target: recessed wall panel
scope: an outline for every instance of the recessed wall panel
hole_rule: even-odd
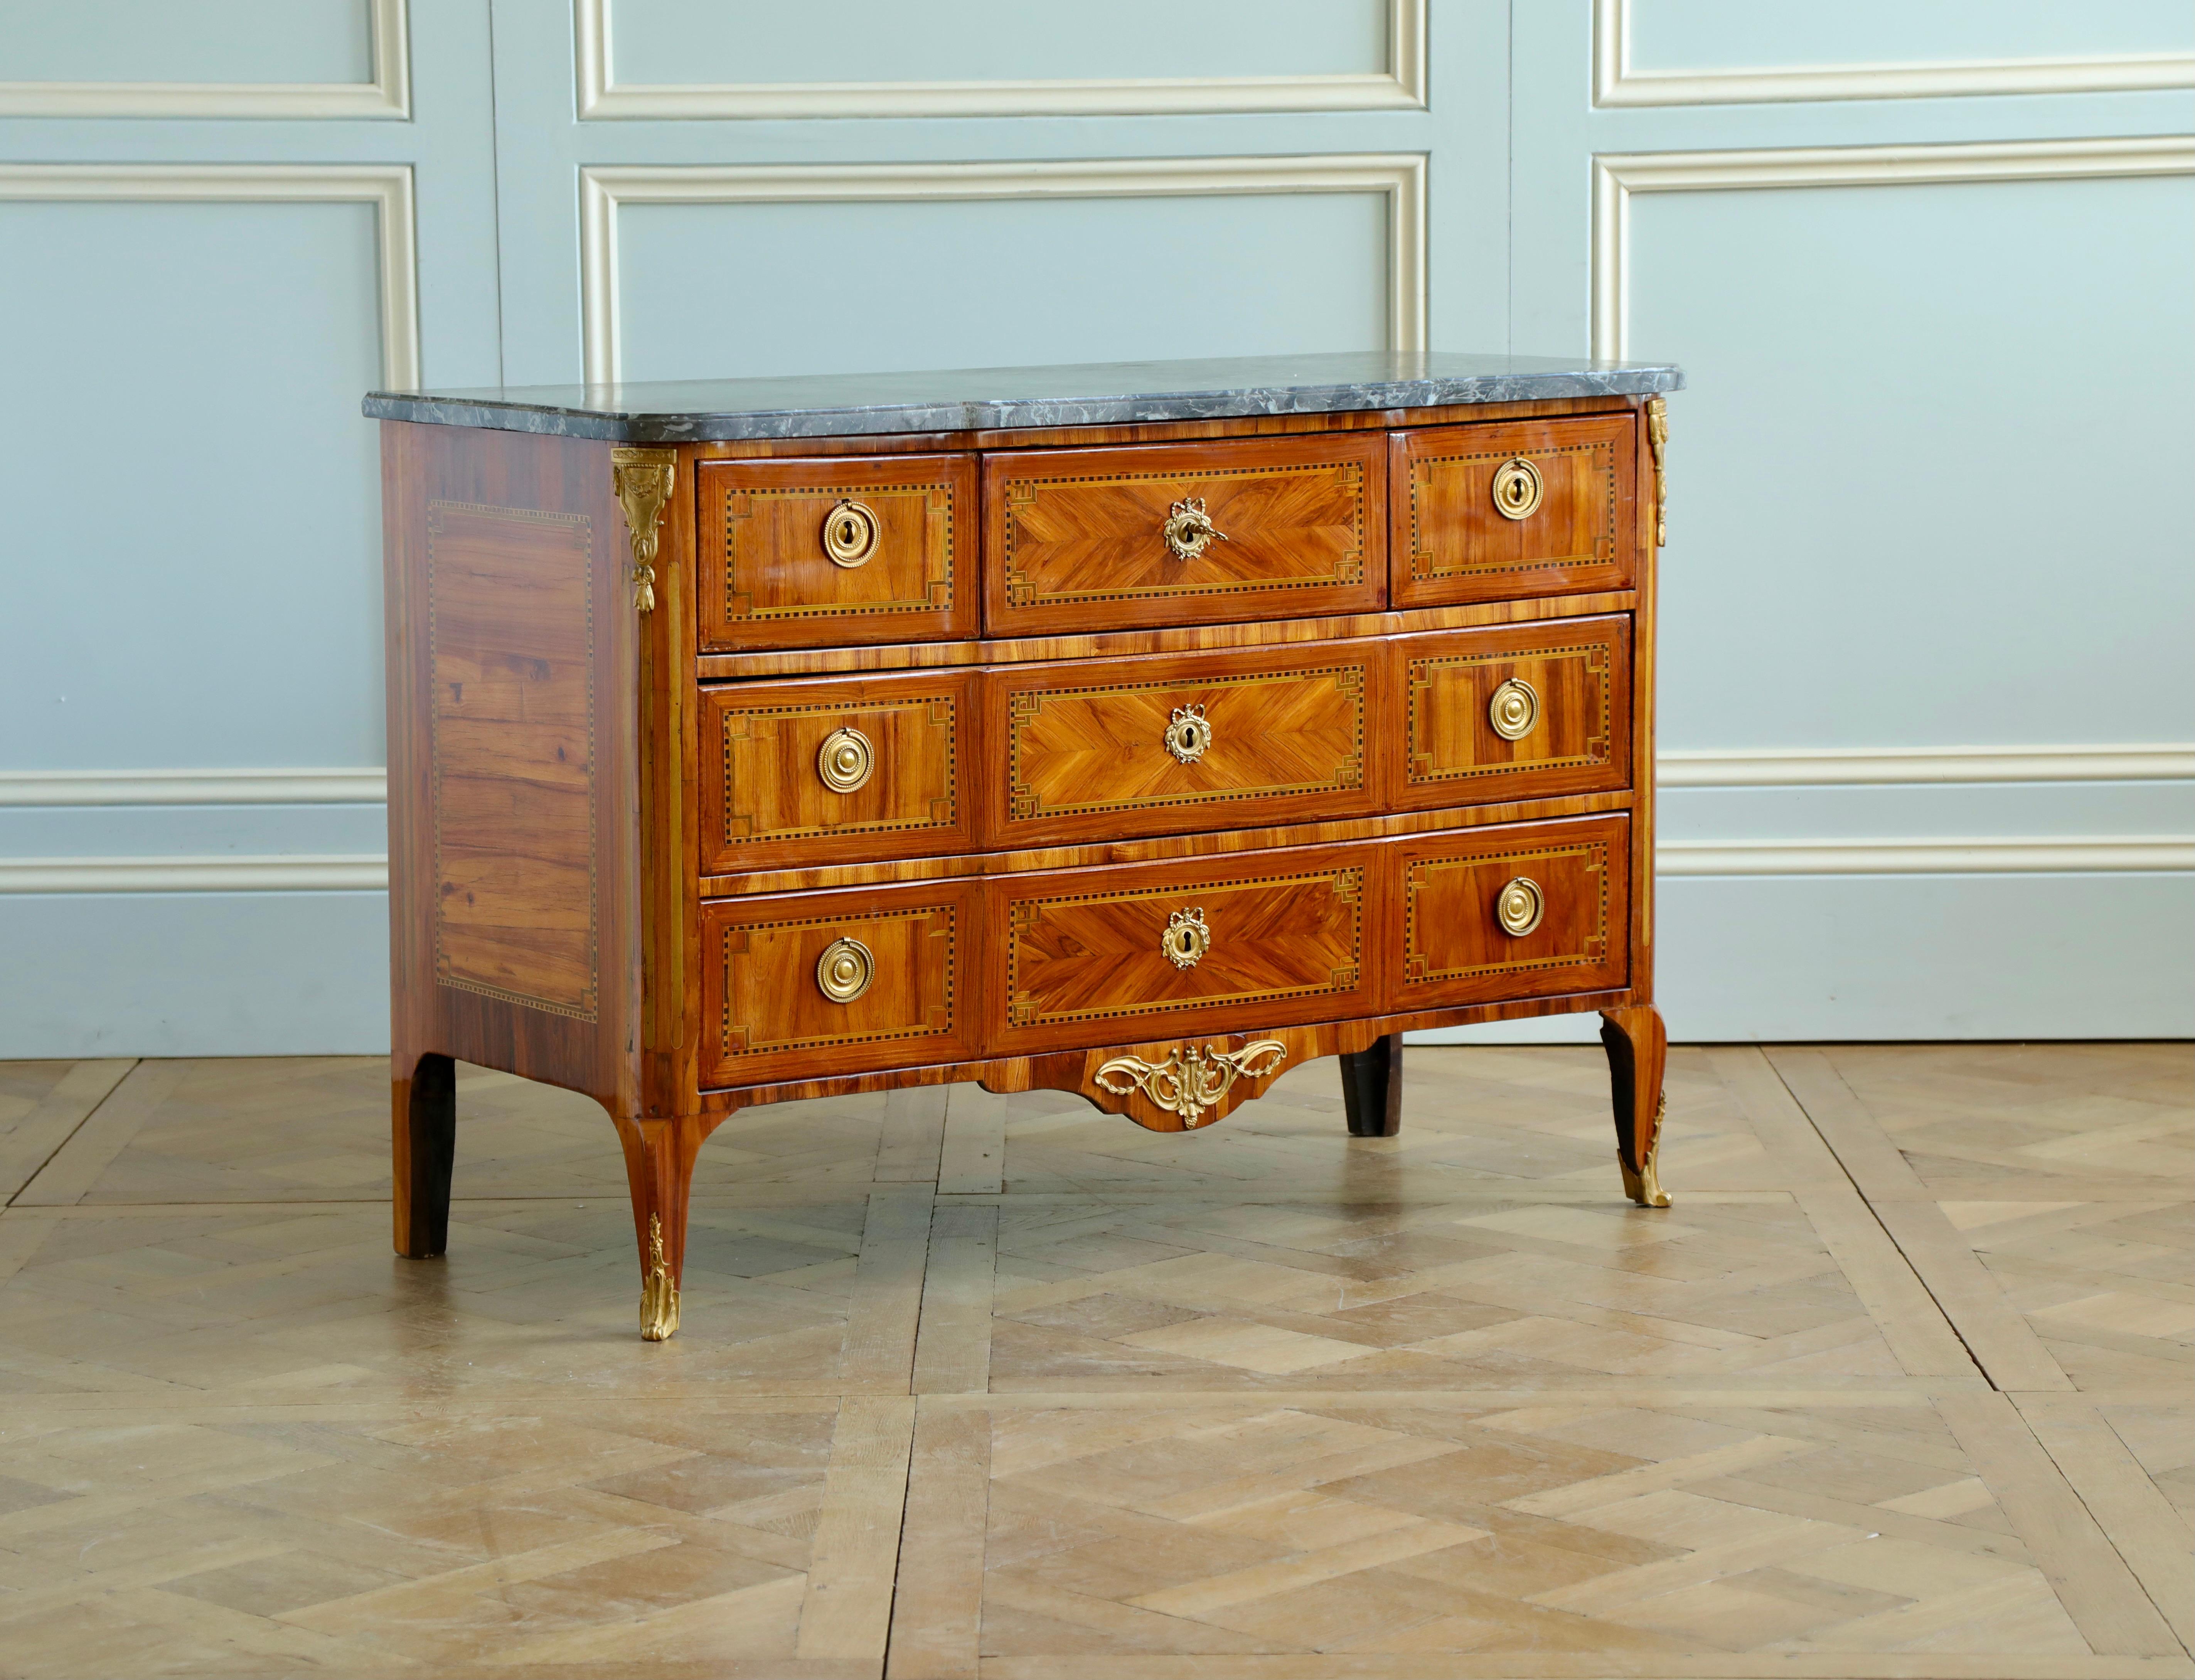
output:
[[[360,394],[381,382],[375,210],[368,204],[0,202],[0,291],[10,324],[8,401],[0,409],[0,499],[8,507],[6,646],[0,680],[9,768],[371,765],[382,761],[378,438],[357,412]]]
[[[1387,199],[1370,192],[904,202],[627,204],[619,211],[620,373],[631,380],[1015,365],[1384,348],[1387,341]]]
[[[1985,4],[1912,4],[1910,0],[1841,0],[1835,5],[1761,4],[1759,0],[1628,0],[1631,71],[1649,74],[1743,70],[1818,70],[1855,65],[1975,63],[2012,59],[2073,59],[2195,51],[2195,9],[2182,0],[1993,0]]]
[[[1637,353],[1682,363],[1690,388],[1672,400],[1670,540],[1662,567],[1661,719],[1669,748],[1971,745],[2183,740],[2195,735],[2195,692],[2186,681],[2187,626],[2195,621],[2195,563],[2187,534],[2188,463],[2195,460],[2195,178],[2161,177],[1638,193],[1631,200],[1628,341]]]
[[[618,85],[1080,80],[1377,73],[1389,68],[1385,0],[1109,0],[1105,5],[1031,5],[1023,0],[801,0],[799,3],[726,3],[724,0],[604,0],[609,8],[611,80]]]
[[[10,5],[0,29],[0,82],[364,84],[373,80],[371,14],[366,0],[72,0],[65,3]]]

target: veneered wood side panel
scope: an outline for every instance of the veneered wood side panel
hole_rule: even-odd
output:
[[[1392,603],[1397,609],[1432,606],[1536,594],[1628,588],[1634,571],[1638,468],[1636,419],[1618,414],[1541,421],[1486,424],[1413,430],[1393,434],[1391,470]],[[1492,490],[1500,468],[1517,458],[1528,461],[1541,477],[1542,496],[1535,511],[1512,520],[1497,511]]]
[[[985,629],[997,637],[1378,610],[1386,602],[1384,444],[1376,435],[1341,435],[1078,450],[999,452],[983,456]],[[1162,536],[1173,505],[1198,499],[1224,536],[1192,559],[1177,557]]]
[[[701,690],[701,867],[705,872],[802,866],[880,857],[913,857],[965,850],[977,844],[975,817],[985,780],[977,741],[979,725],[978,673],[950,670],[874,678],[705,686]],[[826,741],[840,730],[856,731],[870,746],[873,769],[864,786],[838,792],[825,781],[817,760]]]
[[[1619,615],[1498,629],[1458,631],[1395,639],[1387,645],[1399,715],[1386,736],[1393,753],[1390,800],[1397,809],[1427,809],[1491,800],[1524,800],[1627,787],[1632,766],[1630,620]],[[1535,720],[1522,738],[1508,740],[1495,726],[1491,712],[1497,696],[1512,682],[1529,696]]]
[[[701,909],[704,1012],[708,1031],[702,1049],[703,1082],[725,1086],[957,1059],[978,1048],[979,883],[954,881],[894,889],[751,898],[710,903]],[[827,948],[841,938],[858,941],[873,959],[873,977],[865,993],[847,1002],[835,1002],[822,990],[816,969]]]
[[[906,642],[974,636],[978,625],[977,457],[965,453],[700,463],[696,466],[698,626],[700,647],[715,649]],[[823,528],[832,510],[845,500],[858,501],[875,516],[879,533],[869,557],[850,568],[833,562],[824,546]]]
[[[1382,885],[1377,847],[1295,850],[1261,857],[1006,877],[990,881],[986,903],[989,1017],[986,1048],[1002,1055],[1099,1044],[1165,1031],[1256,1031],[1270,1025],[1374,1012],[1377,1006]],[[1161,943],[1178,915],[1200,916],[1211,944],[1193,966],[1177,966]]]
[[[1380,672],[1380,644],[1367,640],[1347,645],[1102,661],[1078,661],[999,669],[985,673],[993,773],[985,788],[985,845],[1006,847],[1363,814],[1374,808],[1365,757]],[[1192,723],[1208,731],[1208,745],[1185,760],[1167,746],[1169,729]]]
[[[622,516],[611,497],[608,445],[512,433],[389,422],[383,424],[387,611],[393,1036],[400,1079],[423,1053],[450,1054],[586,1092],[622,1113],[637,1100],[632,1027],[637,1000],[637,646]]]
[[[1395,875],[1398,960],[1387,979],[1382,1007],[1396,1013],[1544,995],[1599,990],[1624,984],[1629,951],[1628,817],[1614,816],[1391,842]],[[1537,927],[1513,937],[1497,921],[1495,904],[1508,883],[1521,877],[1540,888],[1544,908]]]

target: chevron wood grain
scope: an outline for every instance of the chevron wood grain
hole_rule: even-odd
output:
[[[700,1308],[676,1342],[637,1344],[624,1302],[631,1227],[609,1127],[585,1100],[464,1069],[449,1258],[402,1261],[388,1254],[383,1063],[329,1059],[0,1065],[0,1142],[34,1119],[48,1145],[0,1228],[0,1674],[791,1676],[813,1680],[1312,1680],[1315,1676],[2101,1679],[2195,1675],[2195,1430],[2189,1428],[2186,1172],[2195,1051],[2120,1045],[1673,1050],[1663,1172],[1677,1205],[1656,1214],[1622,1201],[1608,1157],[1602,1059],[1568,1048],[1412,1049],[1399,1137],[1349,1140],[1330,1064],[1289,1071],[1263,1100],[1207,1131],[1154,1134],[1054,1093],[934,1092],[786,1104],[733,1116],[702,1152],[685,1287]]]

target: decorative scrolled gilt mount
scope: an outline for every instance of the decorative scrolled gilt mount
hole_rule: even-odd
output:
[[[1178,1117],[1186,1128],[1196,1129],[1207,1111],[1220,1105],[1237,1078],[1256,1079],[1275,1071],[1288,1055],[1286,1047],[1277,1041],[1257,1040],[1232,1053],[1195,1045],[1175,1048],[1166,1063],[1154,1064],[1131,1054],[1115,1057],[1101,1065],[1093,1078],[1098,1088],[1121,1097],[1139,1091],[1157,1107]]]
[[[834,730],[825,738],[818,750],[816,763],[820,778],[833,793],[846,794],[858,790],[871,780],[875,770],[875,752],[871,740],[860,730],[848,725]]]
[[[1206,500],[1201,498],[1190,498],[1172,502],[1162,533],[1167,546],[1178,559],[1193,560],[1201,557],[1213,541],[1230,541],[1226,534],[1218,530],[1207,511]]]
[[[875,978],[876,964],[873,952],[861,941],[844,936],[832,942],[820,956],[815,971],[817,985],[827,999],[843,1005],[858,999],[868,990]]]
[[[671,1281],[665,1256],[660,1216],[652,1212],[649,1216],[649,1252],[640,1306],[640,1331],[644,1341],[659,1342],[669,1339],[678,1330],[680,1315],[679,1290]]]
[[[1492,482],[1492,499],[1498,513],[1512,521],[1521,521],[1539,509],[1545,494],[1542,476],[1531,461],[1519,456],[1505,462],[1496,470]]]
[[[848,499],[836,504],[826,517],[822,530],[822,543],[827,556],[835,566],[850,569],[860,568],[873,557],[879,539],[880,522],[873,510],[861,501]]]
[[[1173,912],[1161,938],[1161,949],[1178,969],[1186,970],[1194,967],[1209,950],[1212,936],[1201,908]]]
[[[1184,765],[1196,762],[1213,744],[1213,732],[1202,704],[1175,708],[1164,736],[1165,748],[1179,762]]]
[[[1507,882],[1495,900],[1495,918],[1504,932],[1511,936],[1521,938],[1535,930],[1542,920],[1545,906],[1544,894],[1537,883],[1528,877],[1518,876]]]
[[[1657,1110],[1653,1138],[1642,1167],[1635,1171],[1620,1147],[1616,1153],[1626,1193],[1633,1202],[1648,1208],[1666,1208],[1671,1205],[1670,1197],[1663,1191],[1658,1181],[1658,1155],[1668,1099],[1664,1091]]]
[[[1539,721],[1541,707],[1536,690],[1527,680],[1512,677],[1497,686],[1490,698],[1488,710],[1490,726],[1502,738],[1514,742],[1531,734]]]
[[[655,605],[655,562],[659,550],[660,516],[675,488],[677,456],[672,449],[619,446],[612,449],[613,491],[622,507],[628,528],[631,554],[635,610],[642,615],[652,613]]]
[[[1655,466],[1656,480],[1656,547],[1666,546],[1667,490],[1666,452],[1668,436],[1668,413],[1665,399],[1657,394],[1649,398],[1646,404],[1647,435]]]

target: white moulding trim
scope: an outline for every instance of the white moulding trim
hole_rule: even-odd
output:
[[[1808,840],[1743,841],[1662,841],[1656,849],[1656,876],[1843,875],[2186,872],[2195,869],[2195,836],[2139,837],[2076,836],[2042,838]]]
[[[1427,106],[1427,0],[1386,0],[1388,67],[1383,72],[1261,77],[1195,77],[1109,79],[985,79],[942,82],[885,81],[745,84],[620,84],[614,80],[612,0],[575,0],[577,105],[581,120],[1140,115],[1263,112],[1420,109]]]
[[[1598,358],[1622,360],[1628,345],[1630,202],[1637,193],[2109,178],[2195,173],[2195,136],[2153,136],[1916,146],[1874,146],[1595,155],[1593,164],[1590,281],[1592,354]]]
[[[580,246],[583,377],[589,384],[614,384],[620,377],[618,212],[622,205],[956,200],[1378,192],[1387,197],[1386,266],[1390,349],[1406,352],[1425,349],[1427,312],[1426,159],[1422,153],[1296,156],[958,163],[586,167],[580,170]]]
[[[284,854],[266,856],[239,855],[95,857],[0,858],[0,895],[279,892],[386,891],[389,879],[386,855]]]
[[[1918,783],[2002,783],[2195,780],[2195,743],[2033,746],[1956,748],[1664,750],[1656,755],[1656,780],[1662,788],[1764,788],[1783,786]]]
[[[300,119],[409,119],[412,115],[408,43],[408,0],[367,0],[373,80],[360,84],[0,81],[0,116],[37,118],[275,118]]]
[[[1631,68],[1632,0],[1595,0],[1593,103],[1602,108],[2002,95],[2088,94],[2195,87],[2195,53],[2165,53],[2091,57],[1893,62],[1811,67],[1793,66],[1641,72]]]
[[[189,202],[366,202],[375,207],[377,231],[379,319],[383,383],[391,389],[418,387],[421,362],[412,167],[408,165],[225,165],[0,164],[0,200]]]
[[[156,770],[0,771],[0,806],[63,807],[101,806],[374,804],[386,802],[386,769],[376,767],[354,769]]]
[[[2073,836],[2039,838],[1811,840],[1662,842],[1657,848],[1656,873],[1659,877],[1948,875],[2015,874],[2183,873],[2195,870],[2195,836]],[[0,895],[143,892],[216,892],[387,890],[387,859],[383,855],[295,854],[255,856],[0,858]]]

